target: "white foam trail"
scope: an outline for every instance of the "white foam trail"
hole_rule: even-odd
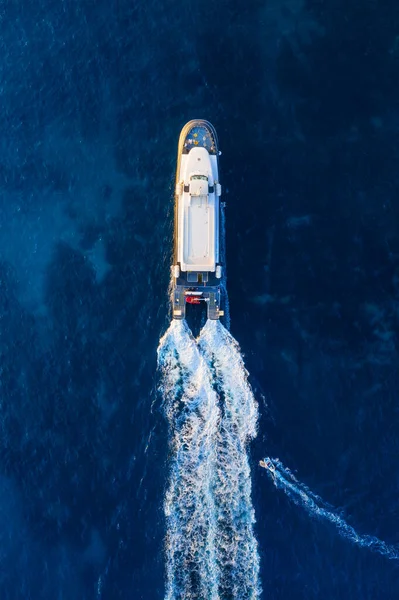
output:
[[[216,539],[217,561],[220,573],[220,598],[246,600],[258,598],[261,592],[259,580],[259,560],[257,544],[253,529],[255,518],[251,500],[251,484],[250,471],[246,448],[247,442],[257,434],[257,404],[247,380],[248,374],[244,366],[238,343],[223,326],[220,322],[209,320],[201,331],[198,341],[200,349],[212,373],[215,388],[221,399],[221,421],[217,437],[217,478],[215,491],[218,525],[219,532]]]
[[[166,600],[184,600],[200,598],[218,600],[219,571],[216,556],[216,546],[215,539],[217,527],[214,493],[216,466],[216,440],[219,417],[218,398],[211,385],[210,372],[185,321],[174,320],[160,342],[158,350],[158,364],[162,374],[161,390],[164,400],[164,408],[170,425],[172,454],[170,480],[165,500],[165,510],[167,525],[166,554],[166,569],[167,573]]]
[[[367,535],[359,535],[352,526],[347,523],[340,514],[318,496],[314,494],[304,485],[298,482],[289,469],[284,467],[278,459],[265,458],[260,464],[266,469],[268,474],[272,479],[276,487],[282,489],[298,506],[302,506],[311,516],[327,520],[336,526],[340,535],[358,545],[379,553],[390,559],[399,560],[399,547],[391,546],[373,536]]]

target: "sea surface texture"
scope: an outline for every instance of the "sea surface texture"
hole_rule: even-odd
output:
[[[239,0],[139,0],[2,0],[0,8],[0,600],[213,600],[248,600],[396,600],[399,596],[399,389],[399,167],[399,14],[397,1]],[[225,245],[229,315],[223,324],[204,323],[197,338],[171,320],[168,296],[173,240],[173,199],[178,136],[183,125],[192,118],[206,118],[215,126],[221,147],[220,172],[225,210]],[[378,540],[390,553],[378,552],[356,540]],[[277,474],[258,467],[264,457],[274,457]],[[187,465],[197,464],[201,478],[192,478]]]

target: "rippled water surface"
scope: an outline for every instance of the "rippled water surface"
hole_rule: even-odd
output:
[[[252,477],[252,500],[263,597],[278,600],[398,598],[397,562],[348,542],[331,524],[314,519],[273,486],[258,460],[275,455],[316,495],[339,510],[358,533],[377,537],[390,546],[398,545],[398,388],[399,212],[397,207],[399,103],[397,76],[399,56],[397,4],[337,0],[328,4],[310,0],[193,2],[38,0],[34,3],[3,2],[0,7],[0,87],[2,134],[0,140],[0,591],[1,599],[162,599],[168,592],[167,518],[164,494],[172,493],[169,424],[158,389],[157,348],[169,325],[167,294],[172,247],[174,174],[178,136],[183,123],[196,117],[209,119],[218,131],[225,216],[230,332],[239,343],[259,411],[258,434],[247,449]],[[211,430],[214,406],[204,407]],[[212,523],[202,524],[212,539]],[[210,450],[208,466],[217,459]]]

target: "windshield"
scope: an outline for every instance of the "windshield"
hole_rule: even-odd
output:
[[[191,180],[203,180],[207,181],[208,179],[208,177],[203,175],[193,175],[191,178]]]

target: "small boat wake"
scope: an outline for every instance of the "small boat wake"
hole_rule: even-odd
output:
[[[255,518],[251,500],[251,486],[250,471],[246,449],[247,443],[256,435],[257,406],[250,387],[238,344],[220,322],[208,320],[196,341],[184,320],[174,320],[160,342],[158,349],[158,365],[162,376],[160,388],[165,412],[169,423],[171,458],[169,483],[165,499],[165,512],[167,525],[166,546],[166,600],[203,598],[218,600],[223,598],[246,600],[254,600],[260,596],[258,549],[253,529]]]
[[[282,463],[277,459],[266,458],[260,461],[260,466],[266,469],[268,474],[277,488],[282,489],[289,498],[293,500],[295,504],[304,508],[310,516],[325,519],[336,526],[340,535],[361,547],[367,548],[384,556],[390,559],[399,560],[399,547],[391,546],[373,536],[367,535],[359,535],[352,526],[345,521],[342,515],[331,506],[323,501],[320,497],[314,494],[303,484],[298,481],[289,469],[284,467]]]

